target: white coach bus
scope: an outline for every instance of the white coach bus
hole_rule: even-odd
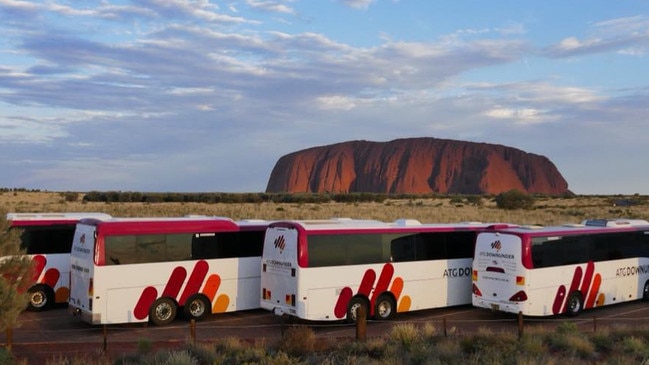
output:
[[[71,291],[68,310],[90,324],[107,324],[145,322],[149,321],[157,325],[164,325],[173,321],[179,311],[189,319],[199,320],[210,314],[259,308],[259,268],[265,230],[268,224],[264,221],[234,221],[228,218],[194,216],[178,218],[123,218],[104,221],[82,220],[77,226],[71,254]]]
[[[10,225],[10,229],[18,229],[22,230],[20,237],[21,248],[34,262],[34,285],[29,288],[29,300],[27,309],[31,311],[41,311],[49,309],[56,304],[67,304],[69,294],[70,254],[76,223],[83,218],[110,219],[111,215],[100,213],[8,213],[6,218]]]
[[[439,224],[423,224],[414,220],[400,220],[390,223],[369,220],[333,219],[326,220],[274,222],[267,228],[262,258],[261,283],[261,307],[278,315],[287,315],[309,320],[339,320],[356,321],[358,309],[362,306],[369,317],[379,319],[390,319],[397,312],[471,304],[471,265],[476,233],[490,225],[477,223]]]
[[[548,316],[562,314],[575,316],[585,309],[640,299],[649,299],[649,222],[642,220],[601,220],[588,220],[576,225],[541,227],[536,226],[499,229],[479,233],[476,244],[472,277],[472,304],[477,307],[532,316]]]

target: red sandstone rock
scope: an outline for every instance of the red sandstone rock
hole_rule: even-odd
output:
[[[447,193],[470,194],[497,194],[514,189],[529,193],[560,194],[568,192],[568,184],[551,161],[546,157],[525,152],[514,148],[498,145],[429,138],[411,138],[386,142],[352,141],[326,146],[314,147],[282,156],[275,165],[268,182],[266,192],[326,192],[335,193],[358,192],[391,193]]]

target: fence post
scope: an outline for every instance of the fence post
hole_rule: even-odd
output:
[[[103,345],[102,349],[104,353],[107,353],[107,326],[105,323],[103,326]]]
[[[519,339],[523,336],[524,332],[524,327],[523,316],[521,311],[519,311],[518,314],[518,335]]]
[[[287,316],[288,315],[284,314],[280,317],[280,324],[281,336],[284,337],[286,331],[287,321]]]
[[[12,333],[13,335],[12,327],[10,326],[6,328],[7,342],[7,349],[10,353],[12,349],[13,338]]]
[[[191,342],[194,347],[196,346],[196,322],[194,318],[193,317],[190,321],[190,336]]]
[[[447,324],[446,317],[443,317],[443,329],[444,337],[447,337]]]
[[[362,305],[357,309],[356,332],[356,340],[360,341],[364,341],[366,337],[366,315],[367,317],[366,309],[364,305]]]

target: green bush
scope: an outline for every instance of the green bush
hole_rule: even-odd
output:
[[[515,189],[513,189],[506,192],[499,194],[495,199],[497,207],[501,209],[507,209],[511,210],[518,209],[532,209],[535,203],[534,197],[528,194]]]

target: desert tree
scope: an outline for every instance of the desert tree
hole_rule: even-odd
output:
[[[27,307],[28,301],[28,289],[34,283],[32,259],[25,255],[20,246],[20,230],[14,229],[10,229],[10,224],[6,217],[6,212],[0,209],[0,330],[17,327],[19,314]]]

